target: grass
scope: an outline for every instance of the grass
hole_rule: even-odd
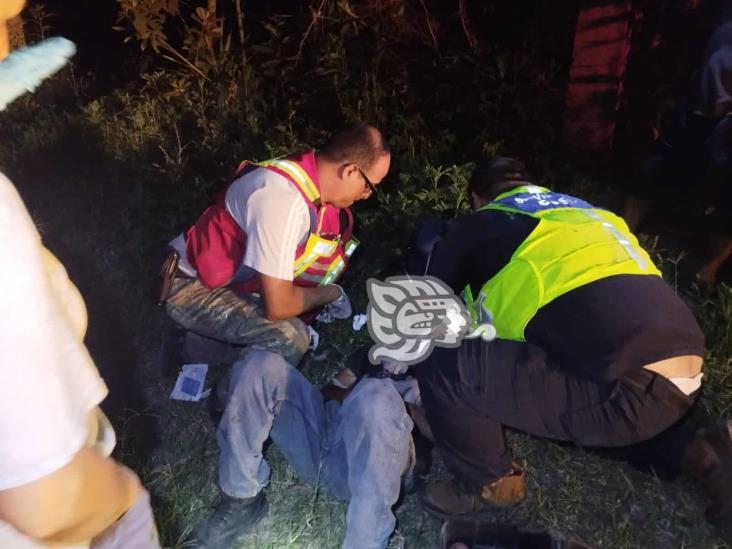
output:
[[[64,162],[55,162],[58,151],[41,150],[22,158],[52,164],[54,175],[38,183],[25,168],[7,170],[19,185],[51,248],[65,261],[90,305],[92,330],[97,332],[88,343],[114,393],[114,380],[122,375],[138,378],[143,397],[135,407],[124,402],[127,422],[119,427],[118,457],[137,468],[151,493],[162,537],[168,547],[182,547],[186,533],[215,501],[217,452],[213,424],[203,404],[173,402],[167,398],[176,377],[162,366],[171,359],[163,342],[170,322],[145,293],[154,270],[144,266],[151,260],[158,242],[153,231],[167,228],[144,219],[150,212],[147,193],[139,190],[139,184],[116,174],[118,163],[97,162],[79,174],[75,169],[78,160],[73,154]],[[683,480],[667,483],[576,449],[512,433],[511,442],[516,454],[529,460],[529,497],[525,503],[495,518],[546,529],[560,536],[576,535],[599,547],[728,547],[730,543],[703,521],[704,499],[695,486]],[[273,470],[268,496],[271,504],[269,515],[239,546],[262,548],[339,548],[344,532],[345,505],[317,488],[301,483],[273,446],[266,453]],[[730,392],[730,287],[722,286],[707,292],[692,289],[685,294],[707,333],[710,349],[707,364],[708,385],[703,405],[714,413],[729,413],[732,396]],[[346,321],[322,328],[323,345],[314,356],[306,356],[302,369],[311,380],[320,384],[343,365],[350,351],[365,341],[365,332],[353,333]],[[440,524],[419,510],[415,496],[407,496],[397,512],[398,525],[389,547],[436,547]],[[357,312],[365,310],[365,297],[359,289],[367,277],[377,274],[393,257],[383,257],[383,250],[402,247],[396,234],[376,245],[365,238],[364,248],[348,280]],[[113,314],[129,338],[132,363],[120,363],[108,358],[121,349],[108,332],[120,326],[108,320]],[[158,439],[148,453],[139,453],[135,432],[141,423],[153,426]],[[95,277],[80,276],[84,260],[93,259]],[[433,477],[447,476],[438,459]],[[100,180],[117,190],[99,190]],[[375,224],[380,218],[377,212],[372,213]]]
[[[311,12],[266,21],[268,34],[248,44],[248,65],[242,68],[237,56],[218,50],[220,70],[207,85],[186,71],[157,66],[139,81],[108,95],[75,99],[61,77],[34,97],[23,99],[0,118],[0,167],[16,182],[50,248],[61,258],[84,295],[91,315],[87,344],[112,392],[105,405],[116,422],[119,441],[116,456],[139,472],[152,495],[157,522],[166,547],[182,547],[187,533],[217,498],[215,428],[204,404],[169,401],[179,363],[169,321],[148,293],[162,245],[195,218],[242,158],[263,159],[319,140],[344,119],[365,117],[387,130],[394,153],[393,172],[376,201],[356,207],[362,246],[354,259],[346,283],[357,313],[366,310],[365,279],[380,275],[403,254],[410,228],[420,215],[437,212],[450,218],[466,211],[465,180],[479,155],[500,153],[524,156],[540,181],[609,205],[618,199],[614,182],[565,163],[556,152],[558,116],[561,112],[562,60],[545,52],[557,50],[556,37],[540,33],[528,25],[511,48],[492,43],[488,54],[468,52],[455,35],[437,50],[420,38],[421,11],[361,11],[356,19],[341,13],[349,3],[328,3],[295,64],[293,59]],[[695,486],[682,479],[670,484],[578,449],[510,433],[511,447],[529,463],[529,497],[518,507],[497,514],[495,518],[546,529],[561,537],[576,535],[599,548],[725,548],[731,541],[705,523],[703,498]],[[302,484],[273,445],[265,453],[272,467],[269,516],[241,543],[241,548],[336,548],[343,538],[346,506],[317,487]],[[643,239],[667,278],[692,307],[708,338],[707,383],[702,406],[714,415],[729,415],[732,408],[732,289],[723,285],[708,291],[687,282],[696,260],[679,242],[648,233]],[[301,368],[311,381],[321,384],[344,365],[352,350],[368,341],[366,330],[354,334],[347,321],[321,327],[321,349],[305,358]],[[398,523],[389,548],[436,548],[441,524],[421,511],[414,495],[407,495],[397,511]],[[448,476],[436,453],[432,478]],[[211,370],[211,380],[224,373],[220,367]],[[364,2],[359,11],[378,3]]]

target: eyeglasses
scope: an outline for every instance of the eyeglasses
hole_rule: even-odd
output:
[[[369,191],[369,196],[372,195],[376,194],[376,188],[374,184],[370,181],[364,172],[361,168],[357,166],[358,169],[365,182],[367,187]]]

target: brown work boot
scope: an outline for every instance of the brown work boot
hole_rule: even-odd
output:
[[[475,518],[485,514],[489,514],[497,508],[513,505],[522,501],[526,497],[525,476],[525,468],[514,463],[512,471],[507,475],[491,483],[479,488],[468,487],[456,480],[446,480],[426,485],[419,493],[420,502],[425,511],[439,518],[446,520],[453,518]]]
[[[705,515],[710,522],[719,525],[727,523],[732,519],[732,420],[721,420],[711,426],[699,429],[694,439],[685,451],[682,460],[683,470],[700,482],[711,500],[711,504],[707,509]]]

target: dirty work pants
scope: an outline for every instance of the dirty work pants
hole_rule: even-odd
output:
[[[694,432],[687,413],[695,402],[664,377],[640,368],[611,383],[600,383],[568,375],[550,361],[542,350],[530,344],[501,340],[490,342],[467,340],[457,349],[436,348],[426,360],[415,367],[428,420],[447,467],[462,481],[475,486],[484,486],[511,471],[512,456],[505,443],[503,429],[507,426],[536,436],[609,450],[611,455],[644,468],[652,467],[665,477],[677,473],[680,459]]]
[[[227,287],[211,289],[202,284],[198,279],[181,276],[177,276],[173,281],[166,305],[166,311],[175,322],[184,328],[203,336],[233,344],[249,345],[253,348],[265,349],[281,354],[290,364],[297,365],[309,346],[309,336],[307,328],[303,321],[296,317],[279,321],[270,321],[266,318],[259,298],[253,295],[238,294]]]
[[[318,483],[334,496],[349,501],[346,519],[347,530],[343,548],[354,549],[385,548],[396,523],[391,509],[400,494],[402,475],[409,466],[412,422],[397,391],[389,379],[363,379],[342,404],[332,401],[324,402],[320,391],[277,353],[254,350],[233,366],[228,403],[218,429],[219,453],[219,485],[231,497],[251,497],[267,486],[270,469],[262,454],[264,442],[270,437],[301,478],[308,483]]]

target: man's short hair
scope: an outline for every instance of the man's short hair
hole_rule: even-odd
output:
[[[529,176],[525,166],[521,161],[507,157],[491,157],[479,162],[474,171],[469,182],[468,191],[486,200],[492,200],[499,195],[518,186],[528,183]]]
[[[361,169],[368,169],[381,157],[389,153],[389,147],[378,129],[368,124],[360,122],[348,126],[333,134],[319,150],[318,154],[335,163],[348,163],[352,162],[358,164]]]

